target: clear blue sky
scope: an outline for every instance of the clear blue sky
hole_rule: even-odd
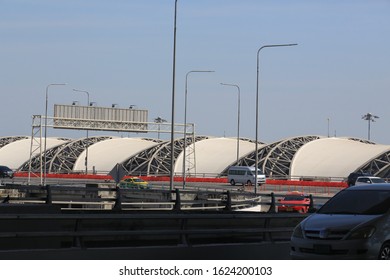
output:
[[[368,125],[361,116],[369,112],[381,117],[371,126],[371,140],[384,144],[390,144],[389,126],[390,122],[390,0],[326,0],[321,1],[303,0],[178,0],[177,36],[176,101],[176,122],[184,122],[184,93],[186,72],[193,70],[214,70],[216,73],[192,73],[188,82],[188,122],[195,122],[197,134],[205,135],[236,137],[237,92],[235,88],[219,85],[223,83],[239,84],[241,91],[241,136],[255,139],[256,53],[260,46],[270,44],[299,43],[297,47],[264,49],[260,54],[260,140],[270,143],[288,137],[304,135],[327,135],[328,117],[331,135],[366,138]],[[139,109],[148,109],[150,121],[159,116],[171,120],[172,63],[174,0],[29,0],[0,0],[0,59],[1,125],[0,136],[31,135],[31,115],[44,113],[46,85],[53,83],[68,83],[63,87],[51,87],[49,98],[50,112],[54,103],[69,104],[75,100],[85,105],[87,96],[73,92],[73,88],[89,91],[97,106],[110,106],[115,103],[124,108],[135,103]],[[62,130],[51,130],[50,135],[62,136],[70,133]],[[70,135],[76,138],[85,136],[83,132],[73,131]]]

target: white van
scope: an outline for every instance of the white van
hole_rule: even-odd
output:
[[[245,184],[249,185],[253,185],[255,182],[255,167],[243,166],[233,166],[229,168],[228,173],[228,181],[233,187],[236,183],[245,185]],[[264,173],[259,169],[258,168],[257,175],[257,181],[260,185],[266,182],[266,177]]]

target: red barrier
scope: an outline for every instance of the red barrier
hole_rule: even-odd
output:
[[[288,180],[281,180],[267,179],[266,184],[269,185],[297,186],[301,186],[324,187],[343,188],[347,187],[347,182],[339,182],[317,181],[310,181]],[[217,183],[226,184],[228,183],[227,178],[201,178],[190,177],[186,178],[186,182],[198,182]],[[165,177],[157,176],[140,176],[143,180],[150,181],[170,181],[170,177],[164,176]],[[176,182],[182,182],[184,178],[180,177],[175,177],[174,180]]]
[[[310,181],[288,180],[281,180],[267,179],[266,184],[269,185],[294,186],[322,187],[339,188],[343,188],[347,187],[347,182],[338,182],[316,181]],[[47,174],[47,178],[69,179],[92,180],[100,180],[105,181],[112,180],[112,177],[108,175],[86,174]],[[185,182],[211,183],[226,184],[228,183],[227,178],[204,178],[188,177]],[[163,181],[165,182],[170,181],[170,177],[166,176],[138,176],[143,180],[152,182]],[[14,177],[28,177],[28,172],[16,172]],[[174,182],[182,182],[184,178],[180,177],[174,177]],[[39,174],[33,174],[32,172],[31,177],[39,177]]]
[[[85,174],[52,174],[50,173],[46,175],[46,178],[68,179],[76,179],[85,180],[89,179],[94,180],[112,180],[112,177],[108,175]],[[13,177],[20,177],[24,178],[28,177],[28,172],[16,172]],[[35,173],[31,173],[31,177],[34,178],[39,178],[40,176],[41,175]]]
[[[289,180],[277,180],[267,179],[267,184],[274,185],[296,186],[302,186],[325,187],[344,188],[348,186],[346,182],[338,182],[318,181],[309,181]]]

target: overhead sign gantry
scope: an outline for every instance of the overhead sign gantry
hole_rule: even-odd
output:
[[[65,129],[93,131],[133,132],[136,133],[171,133],[172,124],[165,122],[148,122],[148,110],[140,109],[130,107],[129,109],[113,107],[81,106],[77,105],[64,105],[54,104],[54,117],[38,115],[33,115],[32,130],[32,137],[30,153],[30,158],[29,175],[31,172],[31,161],[33,157],[40,155],[40,168],[41,178],[43,177],[44,163],[41,156],[45,153],[42,138],[42,128],[46,129],[50,127],[58,129]],[[194,124],[174,124],[174,133],[190,135],[195,140]],[[194,157],[194,149],[186,158]],[[84,146],[88,149],[88,143]],[[195,162],[192,167],[195,168]],[[195,148],[189,147],[191,150]],[[194,162],[194,158],[191,160]]]

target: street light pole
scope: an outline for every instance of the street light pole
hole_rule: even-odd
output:
[[[161,123],[163,123],[167,122],[167,121],[159,116],[160,117],[155,118],[154,121],[154,122],[158,124],[158,139],[160,139],[160,129]]]
[[[176,32],[177,10],[177,0],[175,0],[174,11],[174,34],[173,51],[173,55],[172,76],[172,103],[171,108],[172,106],[171,119],[171,141],[170,146],[171,150],[170,169],[170,191],[172,191],[174,183],[174,141],[175,113],[175,88],[176,56]]]
[[[85,174],[88,174],[88,152],[89,142],[88,144],[89,138],[89,131],[87,128],[86,135],[86,148],[85,165]],[[76,92],[85,93],[87,96],[87,106],[89,106],[90,102],[90,96],[88,91],[82,90],[74,89],[72,90]]]
[[[256,194],[256,192],[258,181],[257,175],[258,171],[258,127],[259,103],[258,105],[259,97],[259,55],[261,50],[265,48],[280,47],[284,47],[295,46],[298,44],[278,44],[276,45],[265,45],[259,48],[257,52],[257,67],[256,88],[256,127],[255,132],[256,130],[255,149],[255,185],[254,190]]]
[[[46,89],[45,108],[45,119],[44,142],[44,170],[43,183],[42,180],[42,173],[41,176],[41,185],[46,185],[47,167],[47,159],[46,155],[47,147],[47,127],[48,103],[48,99],[49,87],[54,86],[63,86],[67,84],[65,83],[53,83],[55,84],[51,84],[47,85]]]
[[[204,70],[194,70],[187,72],[185,82],[185,98],[184,117],[184,133],[183,162],[183,168],[182,166],[183,172],[182,170],[183,176],[183,189],[185,188],[186,182],[186,157],[187,135],[187,129],[186,131],[187,125],[187,106],[188,86],[188,78],[189,74],[194,73],[214,72],[216,71]],[[192,144],[195,145],[195,143]]]
[[[371,122],[375,122],[375,119],[379,117],[370,113],[366,113],[368,114],[362,116],[363,121],[364,120],[367,120],[368,122],[368,140],[370,140],[370,124]]]
[[[231,86],[236,87],[238,91],[238,101],[237,118],[237,156],[236,163],[238,166],[239,160],[239,148],[240,130],[240,88],[238,85],[234,84],[219,83],[222,85],[229,86]]]

